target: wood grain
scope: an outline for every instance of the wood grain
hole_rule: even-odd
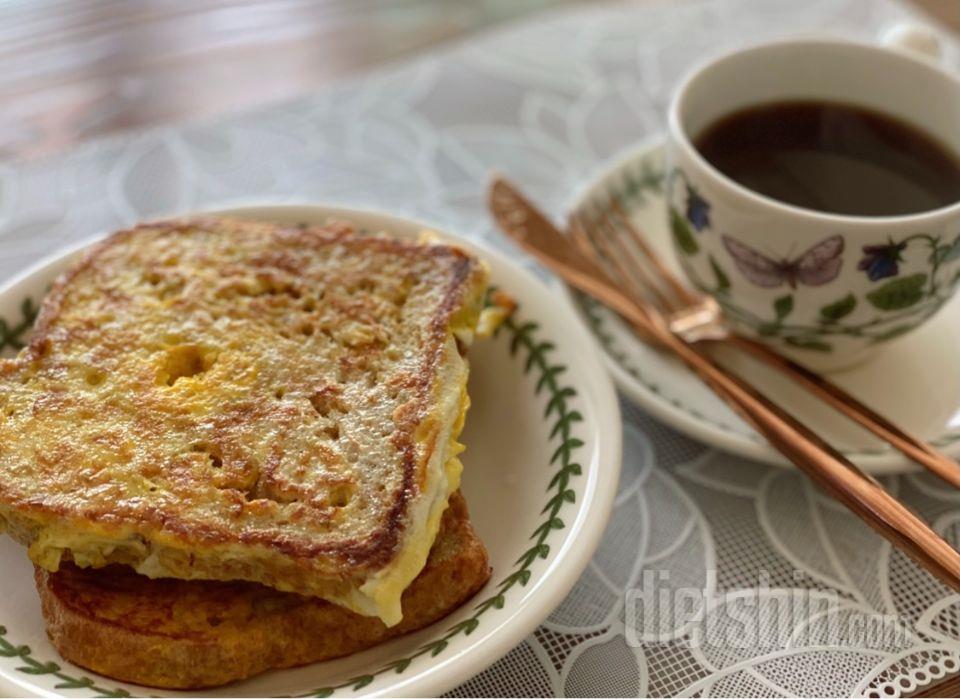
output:
[[[917,697],[955,697],[960,696],[960,673],[938,683],[930,686],[911,696]]]
[[[123,130],[203,117],[303,95],[333,80],[442,43],[496,23],[512,19],[546,6],[569,4],[574,0],[537,0],[454,2],[439,0],[196,0],[186,3],[181,0],[103,0],[81,4],[70,0],[22,1],[0,4],[0,100],[6,106],[0,115],[0,158],[43,156],[91,138]]]
[[[960,32],[960,4],[955,0],[910,0],[910,4],[912,4],[950,29],[955,32]]]
[[[124,130],[205,117],[299,96],[341,77],[432,47],[499,22],[508,21],[539,9],[587,1],[583,0],[473,0],[467,3],[438,0],[198,0],[186,4],[180,0],[103,0],[87,3],[59,0],[40,2],[22,0],[0,4],[0,99],[5,107],[0,116],[0,159],[36,157],[61,150],[84,140]],[[960,30],[960,4],[953,0],[912,0],[921,9],[956,30]]]

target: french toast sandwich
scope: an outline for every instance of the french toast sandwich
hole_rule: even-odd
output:
[[[449,498],[460,484],[459,436],[467,406],[465,348],[471,341],[484,305],[488,275],[481,261],[455,247],[359,234],[348,224],[294,227],[217,217],[148,223],[105,239],[56,282],[44,302],[31,343],[16,358],[0,361],[0,527],[29,548],[50,608],[58,580],[87,580],[87,569],[119,564],[147,577],[251,582],[289,593],[323,598],[389,627],[401,622],[401,596],[425,565]]]
[[[319,598],[280,592],[257,583],[147,579],[127,567],[114,565],[101,569],[81,569],[66,563],[55,574],[36,567],[36,580],[49,637],[62,656],[80,666],[120,680],[169,689],[194,689],[221,685],[269,670],[291,667],[347,655],[431,624],[456,608],[483,586],[490,574],[486,551],[472,528],[462,496],[458,492],[453,495],[425,567],[402,595],[403,621],[389,628],[381,620],[356,614]]]

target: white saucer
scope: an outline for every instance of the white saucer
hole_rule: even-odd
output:
[[[472,404],[462,440],[465,445],[463,492],[469,504],[472,521],[487,548],[494,575],[474,598],[432,626],[344,658],[261,675],[249,680],[205,691],[182,693],[150,689],[105,678],[61,659],[46,637],[31,564],[24,549],[0,534],[0,696],[286,696],[429,696],[442,694],[477,674],[518,645],[564,599],[591,558],[605,528],[615,496],[621,457],[621,423],[615,391],[587,329],[566,304],[557,309],[556,293],[504,255],[458,239],[457,243],[490,262],[492,282],[518,300],[518,310],[492,339],[475,342],[470,351]],[[52,256],[0,288],[0,339],[24,340],[36,306],[57,274],[78,254],[76,249]],[[286,223],[323,222],[329,217],[351,220],[362,229],[414,237],[424,225],[371,211],[288,205],[247,208],[233,212],[243,216]]]
[[[955,456],[960,453],[960,298],[956,297],[925,325],[913,333],[884,345],[870,360],[854,368],[830,374],[830,379],[899,425]],[[684,433],[724,450],[773,464],[784,465],[788,462],[678,362],[642,344],[618,317],[593,301],[578,296],[574,301],[605,350],[607,364],[621,390],[650,413]],[[721,357],[726,365],[745,371],[753,383],[819,433],[860,466],[876,475],[916,469],[913,462],[816,400],[777,373],[735,353],[726,350]],[[637,224],[669,261],[674,261],[661,182],[664,166],[663,141],[656,138],[610,164],[575,200],[574,209],[590,205],[596,199],[616,195]]]

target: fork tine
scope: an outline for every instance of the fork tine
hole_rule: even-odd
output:
[[[609,233],[599,229],[603,226],[603,219],[598,216],[589,221],[584,215],[577,215],[578,223],[596,258],[611,277],[626,289],[627,294],[631,296],[636,303],[647,303],[644,288],[623,264],[609,245]]]
[[[614,218],[622,229],[626,231],[635,245],[649,261],[651,265],[684,305],[692,305],[700,300],[697,295],[693,292],[671,271],[662,258],[647,241],[643,234],[631,221],[619,202],[614,196],[610,200]]]
[[[605,263],[600,258],[597,252],[585,231],[579,214],[571,213],[568,218],[568,228],[574,243],[582,254],[596,264],[602,269],[605,269]]]
[[[586,229],[580,214],[572,213],[568,216],[568,228],[572,239],[576,246],[587,259],[593,262],[602,273],[611,276],[606,262],[599,253]],[[634,330],[644,341],[657,346],[660,342],[655,336],[644,330],[639,326],[635,326]],[[616,283],[615,279],[610,283]]]
[[[598,226],[604,230],[597,237],[602,239],[604,250],[612,265],[616,266],[623,277],[627,278],[640,289],[641,299],[645,297],[644,290],[651,296],[664,312],[671,313],[676,310],[676,305],[667,295],[663,293],[656,279],[651,277],[643,264],[625,242],[621,232],[609,217],[608,213],[601,213],[597,218]]]
[[[586,255],[600,266],[606,274],[622,284],[628,281],[621,277],[618,270],[612,269],[601,242],[597,240],[593,225],[587,218],[585,214],[579,213],[573,213],[570,217],[570,228],[573,233],[573,239]]]

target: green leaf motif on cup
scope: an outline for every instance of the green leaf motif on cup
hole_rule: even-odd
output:
[[[720,266],[712,254],[709,258],[710,265],[716,281],[716,285],[715,289],[717,293],[725,292],[730,288],[731,284],[728,276]]]
[[[958,235],[951,244],[941,244],[937,246],[931,256],[931,262],[935,265],[940,265],[952,262],[960,259],[960,235]]]
[[[852,293],[836,301],[824,306],[820,309],[821,318],[828,322],[835,322],[849,315],[857,307],[857,299]]]
[[[689,256],[695,255],[699,250],[699,246],[685,218],[676,210],[676,209],[670,208],[670,216],[671,228],[676,245],[683,253]]]
[[[925,297],[925,287],[928,277],[927,273],[917,273],[906,277],[898,278],[884,284],[879,288],[866,294],[866,298],[875,308],[885,311],[892,311],[906,309],[920,302]]]
[[[828,274],[838,262],[841,251],[861,248],[856,270],[863,273],[869,283],[862,292],[842,282],[824,306],[820,296],[813,306],[806,302],[806,289],[765,301],[767,311],[741,304],[733,292],[732,276],[711,246],[722,230],[709,203],[702,197],[679,168],[664,172],[659,155],[648,155],[629,168],[647,170],[649,182],[664,181],[670,230],[681,266],[693,285],[704,294],[714,296],[732,323],[751,330],[766,341],[813,352],[831,352],[844,338],[866,343],[878,343],[905,334],[929,318],[949,300],[960,281],[960,233],[909,232],[868,241],[849,240],[834,231],[813,248],[808,262],[819,262],[824,269],[822,283],[803,285],[822,287],[829,295],[834,277]],[[613,178],[590,205],[604,207],[615,199],[631,217],[640,213],[651,214],[655,196],[633,195],[633,189]],[[777,261],[751,250],[776,268],[788,266],[795,275],[801,258]],[[733,255],[735,262],[754,255]],[[643,193],[650,194],[656,190],[649,188]]]
[[[774,301],[773,306],[776,317],[778,321],[784,320],[794,310],[794,299],[792,295],[787,295],[778,298]]]

